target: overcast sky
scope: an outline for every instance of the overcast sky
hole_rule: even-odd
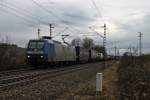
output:
[[[69,42],[74,38],[81,37],[79,38],[83,38],[88,34],[90,35],[86,37],[90,37],[95,40],[96,43],[102,44],[102,39],[90,30],[89,27],[92,27],[96,31],[103,35],[103,30],[102,26],[106,23],[107,27],[107,47],[110,48],[114,47],[115,45],[120,48],[126,48],[131,45],[137,47],[138,41],[138,32],[143,32],[143,52],[150,52],[150,40],[149,42],[150,36],[150,7],[150,0],[0,0],[0,41],[6,41],[6,36],[8,36],[10,42],[18,44],[20,46],[25,47],[29,39],[33,39],[37,38],[37,29],[40,28],[41,30],[41,35],[49,35],[49,28],[48,23],[52,23],[55,28],[54,28],[53,32],[53,36],[59,33],[62,34],[70,34],[70,37],[66,40]],[[61,41],[61,37],[57,35],[54,39]],[[62,33],[61,33],[67,26],[69,28]],[[94,35],[96,36],[89,36]]]

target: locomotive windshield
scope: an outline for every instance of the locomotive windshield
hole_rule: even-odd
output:
[[[28,48],[35,49],[33,48],[39,49],[43,48],[44,44],[44,42],[40,41],[31,41],[29,44]]]

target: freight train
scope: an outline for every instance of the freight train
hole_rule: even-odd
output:
[[[52,64],[50,65],[57,64],[65,64],[80,63],[92,61],[97,61],[101,59],[102,59],[102,57],[101,53],[98,52],[91,49],[89,50],[88,48],[88,50],[79,46],[69,46],[57,41],[49,39],[50,38],[41,38],[43,39],[31,40],[29,41],[26,52],[26,57],[25,59],[27,64],[31,65],[35,66],[33,65],[48,64]]]

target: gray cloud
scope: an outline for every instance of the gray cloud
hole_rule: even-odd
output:
[[[150,1],[146,0],[117,0],[112,2],[112,0],[107,0],[99,2],[98,0],[94,0],[99,8],[103,18],[94,15],[98,15],[98,13],[92,4],[90,0],[50,0],[52,1],[46,0],[34,0],[37,2],[41,5],[47,9],[47,11],[39,7],[34,3],[30,0],[23,0],[25,1],[19,0],[1,0],[0,3],[0,32],[2,36],[5,36],[7,32],[7,34],[11,34],[11,38],[14,39],[15,44],[16,43],[20,45],[18,46],[23,46],[27,43],[29,39],[36,38],[37,36],[37,28],[41,28],[41,34],[44,35],[48,35],[49,33],[49,28],[48,24],[53,23],[55,27],[54,31],[54,35],[66,27],[68,27],[71,29],[63,33],[71,33],[73,37],[78,37],[80,33],[85,33],[89,31],[91,31],[87,28],[92,25],[96,24],[96,26],[102,26],[103,24],[102,18],[106,20],[105,21],[108,27],[108,35],[107,33],[108,46],[110,47],[113,45],[109,45],[109,42],[118,42],[115,44],[121,47],[125,47],[131,44],[132,45],[136,46],[138,42],[138,34],[137,32],[141,31],[143,34],[143,42],[148,43],[149,43],[150,31],[149,25],[150,21],[149,16],[150,18],[150,12],[147,10],[150,9]],[[100,39],[96,37],[91,37],[97,41],[95,42],[102,42],[102,39]],[[9,7],[1,6],[5,4],[6,5],[11,7]],[[101,28],[97,27],[98,31]],[[149,51],[149,48],[144,51]],[[101,29],[101,34],[103,31],[103,29]],[[146,46],[148,45],[143,44]]]

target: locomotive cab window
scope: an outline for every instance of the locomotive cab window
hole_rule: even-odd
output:
[[[44,42],[37,42],[37,48],[39,49],[43,48],[44,44]]]
[[[30,42],[28,48],[32,48],[30,49],[36,48],[36,42]]]
[[[35,48],[39,49],[43,48],[44,44],[44,42],[38,41],[31,41],[29,44],[28,48],[34,49]]]

